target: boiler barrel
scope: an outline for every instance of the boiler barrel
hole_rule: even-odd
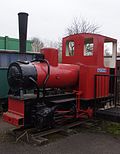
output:
[[[51,66],[50,67],[50,76],[46,85],[46,87],[53,88],[62,88],[71,87],[76,85],[78,81],[79,71],[79,66],[75,65],[67,64],[58,64],[58,66],[57,67]],[[45,79],[47,72],[47,68],[46,64],[37,63],[33,64],[35,65],[37,72],[37,82],[39,86],[40,87],[41,87]]]
[[[24,89],[31,89],[35,87],[35,84],[29,79],[31,78],[36,82],[39,87],[43,87],[44,82],[46,78],[48,71],[48,67],[46,64],[46,63],[35,62],[31,63],[14,62],[9,66],[8,73],[8,82],[11,88],[12,89],[16,89],[16,90],[21,88]],[[75,65],[67,64],[58,64],[58,66],[51,66],[50,64],[50,73],[49,78],[46,84],[46,87],[51,88],[67,88],[72,87],[77,85],[79,77],[79,66]]]

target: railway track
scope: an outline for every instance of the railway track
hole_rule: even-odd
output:
[[[70,129],[74,128],[83,124],[91,120],[86,119],[88,120],[80,121],[76,121],[63,126],[55,127],[57,128],[52,128],[48,130],[38,130],[35,128],[25,129],[19,128],[10,130],[12,131],[12,135],[14,135],[16,139],[16,142],[19,142],[21,140],[25,142],[30,143],[37,145],[41,145],[45,144],[49,142],[49,140],[46,136],[52,135],[55,134],[64,134],[64,136],[68,136],[67,135]]]

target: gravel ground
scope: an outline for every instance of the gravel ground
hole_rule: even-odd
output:
[[[5,132],[11,129],[16,128],[14,126],[9,124],[5,122],[4,123],[1,115],[0,116],[0,133],[3,132]]]
[[[44,146],[31,146],[27,144],[19,143],[14,143],[8,142],[0,143],[0,154],[120,154],[120,140],[109,136],[108,135],[100,134],[88,133],[88,132],[86,133],[82,133],[76,134],[66,138],[60,140],[56,142],[51,143]]]
[[[31,145],[21,142],[17,143],[16,144],[14,138],[8,138],[6,132],[10,132],[8,130],[13,128],[12,126],[6,123],[4,123],[1,119],[0,122],[0,154],[120,154],[120,138],[118,137],[114,137],[111,135],[100,133],[91,133],[86,131],[75,134],[58,140],[55,142],[53,142],[43,146],[39,146]]]

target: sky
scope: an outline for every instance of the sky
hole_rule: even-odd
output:
[[[70,26],[74,18],[79,18],[81,17],[87,19],[87,20],[100,26],[99,30],[101,34],[109,36],[118,39],[119,42],[120,40],[120,0],[1,0],[0,5],[0,36],[6,36],[18,38],[18,18],[17,14],[20,12],[26,12],[29,14],[28,21],[28,31],[27,38],[30,39],[33,37],[37,37],[41,39],[45,39],[53,41],[56,41],[61,38],[65,36],[67,27]]]

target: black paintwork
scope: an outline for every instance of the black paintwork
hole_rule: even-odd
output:
[[[37,78],[37,72],[35,67],[32,63],[26,62],[13,62],[15,63],[11,63],[8,69],[8,71],[7,75],[8,81],[10,88],[14,90],[25,89],[31,89],[35,87],[34,83],[30,81],[32,80],[29,79],[30,77],[33,78],[36,82]]]
[[[19,48],[20,52],[25,53],[26,51],[26,42],[27,32],[27,28],[28,14],[26,13],[20,12],[22,13],[18,13],[19,28],[19,46],[20,50]]]

